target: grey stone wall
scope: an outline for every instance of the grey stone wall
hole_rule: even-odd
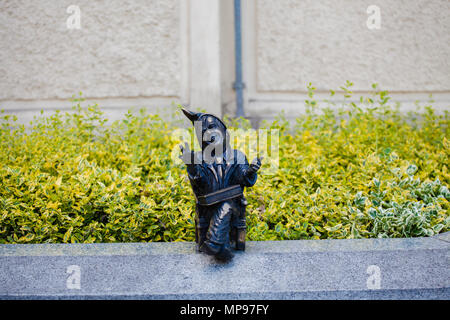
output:
[[[154,0],[106,0],[94,1],[80,0],[76,1],[30,0],[15,1],[4,0],[0,2],[0,100],[65,99],[80,91],[87,97],[103,98],[123,97],[179,96],[181,79],[180,18],[179,0],[160,1]],[[80,7],[81,29],[68,29],[66,22],[71,15],[65,11],[72,3]]]
[[[431,91],[450,91],[450,58],[450,2],[446,0],[427,1],[423,0],[382,0],[378,1],[356,0],[301,0],[283,0],[279,1],[257,0],[256,5],[257,87],[259,91],[305,92],[307,82],[313,82],[319,90],[337,89],[348,80],[355,82],[354,90],[367,91],[374,81],[390,91],[410,92]],[[372,4],[379,6],[381,20],[380,29],[369,29],[366,24],[369,16],[365,10]]]
[[[132,107],[145,107],[155,112],[171,110],[171,104],[180,102],[218,114],[235,112],[235,95],[232,87],[235,73],[233,0],[100,0],[96,1],[0,0],[0,108],[10,113],[20,113],[22,119],[29,120],[41,110],[67,109],[73,104],[67,100],[81,90],[88,103],[97,103],[108,110],[108,117],[116,118]],[[242,6],[243,53],[246,115],[252,118],[270,118],[282,111],[293,118],[304,110],[306,86],[311,81],[318,89],[318,101],[328,98],[329,89],[338,89],[347,79],[354,82],[354,90],[359,93],[367,93],[375,81],[382,89],[393,92],[393,100],[402,102],[408,109],[414,109],[416,100],[425,101],[432,93],[438,110],[450,110],[450,19],[448,15],[450,2],[446,0],[380,0],[375,2],[368,0],[244,0]],[[67,21],[72,14],[67,12],[69,5],[78,5],[81,15],[80,29],[67,29]],[[380,10],[380,29],[369,29],[366,24],[371,14],[366,9],[375,4]]]

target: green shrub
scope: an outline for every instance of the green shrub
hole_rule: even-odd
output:
[[[431,106],[425,106],[424,111],[402,115],[396,107],[391,106],[386,92],[375,89],[374,97],[361,98],[361,104],[346,103],[341,107],[329,102],[329,107],[316,110],[318,102],[314,100],[314,88],[309,86],[310,100],[306,101],[307,112],[293,126],[281,116],[271,123],[262,123],[263,127],[280,129],[280,169],[273,175],[261,175],[256,185],[245,192],[249,203],[247,210],[248,240],[262,240],[428,236],[450,230],[448,182],[450,177],[448,170],[450,143],[448,137],[448,113],[436,115]],[[179,143],[171,134],[180,122],[165,123],[156,115],[127,113],[124,120],[109,124],[96,106],[82,108],[79,101],[73,112],[35,119],[30,126],[18,125],[12,116],[2,115],[0,137],[0,243],[19,243],[185,241],[194,241],[194,198],[183,166],[172,163],[170,153]],[[351,95],[351,82],[342,88],[346,99]],[[230,126],[236,125],[236,121],[228,120]],[[241,118],[241,125],[248,126],[247,122]]]

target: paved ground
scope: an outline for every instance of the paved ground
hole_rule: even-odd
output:
[[[0,245],[0,298],[7,299],[84,299],[88,298],[99,299],[259,299],[450,299],[450,232],[433,238],[390,239],[284,241],[248,242],[246,253],[237,253],[232,262],[224,264],[197,252],[193,243],[98,244],[84,244]]]

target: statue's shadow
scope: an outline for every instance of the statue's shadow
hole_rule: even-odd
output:
[[[227,260],[223,260],[219,259],[214,256],[210,256],[200,252],[198,254],[202,255],[206,261],[205,266],[209,271],[223,271],[224,269],[228,269],[233,268],[236,264],[241,258],[244,253],[241,251],[233,251],[234,255],[233,259]]]

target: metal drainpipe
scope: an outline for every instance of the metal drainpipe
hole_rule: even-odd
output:
[[[236,91],[236,102],[237,108],[236,113],[236,117],[245,117],[243,102],[243,89],[245,88],[245,84],[242,81],[242,45],[241,22],[241,0],[234,0],[234,8],[235,42],[235,73],[236,71],[235,81],[232,88]]]

